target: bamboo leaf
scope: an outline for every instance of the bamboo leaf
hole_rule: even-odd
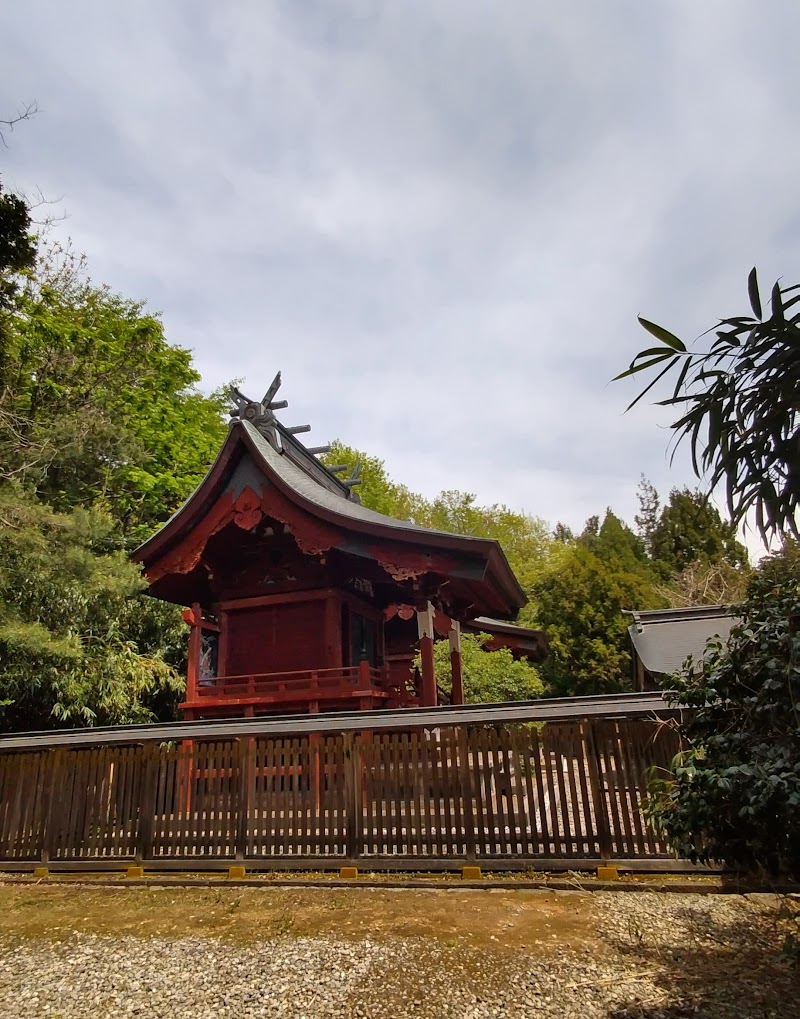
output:
[[[687,349],[685,345],[680,339],[670,332],[662,327],[638,315],[638,320],[645,329],[672,349],[681,352],[685,353]]]
[[[762,308],[759,291],[757,276],[757,271],[754,266],[748,277],[748,292],[751,306],[756,317],[760,320],[763,318]]]
[[[773,317],[777,322],[782,323],[784,322],[784,314],[781,289],[778,282],[776,282],[773,287],[771,300],[772,306]]]
[[[611,381],[616,381],[626,377],[629,377],[654,365],[659,363],[668,358],[672,360],[675,356],[670,350],[660,355],[640,364],[633,363],[627,370],[614,377]]]
[[[670,369],[672,366],[672,359],[670,362],[648,385],[628,406],[626,409],[626,413],[636,405],[657,383]]]

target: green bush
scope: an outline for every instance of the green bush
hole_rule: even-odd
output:
[[[740,624],[734,628],[727,643],[710,641],[702,662],[689,661],[674,678],[672,701],[683,710],[681,729],[685,747],[674,760],[670,777],[652,782],[647,814],[680,855],[696,862],[720,861],[737,868],[792,879],[800,879],[800,543],[788,542],[783,551],[764,560],[751,578]]]

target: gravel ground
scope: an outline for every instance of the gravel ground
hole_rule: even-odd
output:
[[[0,938],[0,1018],[98,1019],[137,1016],[153,1019],[267,1019],[332,1019],[336,1017],[447,1019],[482,1019],[496,1016],[571,1019],[675,1019],[692,1016],[708,1019],[800,1018],[800,970],[780,949],[787,932],[796,928],[796,906],[771,896],[727,896],[645,893],[601,893],[557,900],[552,894],[537,900],[549,913],[529,944],[504,939],[504,927],[513,928],[515,911],[537,909],[537,901],[503,892],[502,909],[509,916],[476,944],[462,937],[359,934],[343,937],[338,923],[330,923],[331,933],[307,936],[288,929],[242,940],[229,937],[107,935],[80,930],[80,922],[40,934],[4,932]],[[474,892],[478,923],[482,902],[498,916],[492,892]],[[570,924],[558,925],[559,910],[571,915]],[[77,919],[81,891],[75,888]],[[370,894],[353,889],[351,896]]]

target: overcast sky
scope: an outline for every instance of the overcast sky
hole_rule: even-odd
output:
[[[133,4],[26,1],[0,10],[0,117],[35,98],[42,112],[8,138],[0,163],[6,185],[58,197],[69,218],[58,230],[89,257],[93,277],[161,312],[171,341],[192,348],[206,387],[240,376],[245,392],[259,397],[278,368],[284,373],[285,424],[311,422],[316,444],[335,437],[384,458],[391,475],[427,495],[455,487],[574,527],[609,505],[630,520],[642,471],[663,491],[692,479],[684,458],[669,467],[665,413],[645,407],[623,415],[635,386],[608,382],[649,339],[635,320],[639,312],[691,340],[721,316],[746,312],[746,275],[755,263],[764,283],[798,280],[800,132],[798,128],[800,5],[796,0],[559,0],[226,0],[141,0]]]

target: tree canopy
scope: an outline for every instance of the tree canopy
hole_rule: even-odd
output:
[[[31,231],[28,209],[21,197],[0,195],[0,726],[24,729],[175,717],[185,656],[185,631],[178,608],[140,597],[145,584],[126,552],[180,505],[205,472],[224,435],[221,395],[204,396],[189,351],[168,343],[159,320],[137,303],[91,283],[82,260],[60,249],[43,250]]]
[[[736,537],[736,527],[729,521],[723,520],[719,512],[704,493],[686,487],[672,489],[667,503],[662,505],[660,496],[652,484],[642,475],[638,491],[639,513],[635,517],[639,536],[654,567],[666,577],[682,571],[695,562],[716,563],[725,562],[734,567],[745,567],[749,563],[746,550]]]
[[[623,612],[633,608],[656,608],[665,605],[664,599],[656,592],[656,576],[647,560],[642,541],[609,510],[601,525],[598,518],[590,518],[581,536],[563,543],[563,556],[533,585],[532,594],[538,624],[547,632],[551,643],[550,654],[541,667],[541,673],[549,692],[556,694],[612,693],[630,688],[632,668],[627,628],[630,620]]]
[[[682,340],[666,329],[641,317],[639,322],[661,345],[641,350],[618,379],[653,370],[658,372],[628,407],[628,411],[646,395],[660,379],[672,372],[675,379],[672,395],[658,404],[679,408],[679,416],[671,425],[676,443],[687,438],[696,476],[708,476],[711,489],[723,488],[733,524],[743,521],[752,508],[761,537],[799,535],[797,515],[800,496],[800,362],[797,353],[800,346],[800,284],[783,287],[777,281],[772,288],[769,313],[765,315],[755,267],[748,278],[748,292],[752,313],[721,320],[712,331],[715,337],[704,350],[690,351]]]
[[[173,607],[153,608],[163,618],[152,630],[150,643],[146,638],[148,607],[135,597],[145,587],[139,572],[120,545],[120,536],[111,518],[98,509],[76,509],[68,514],[57,513],[15,484],[0,485],[0,725],[4,728],[43,729],[55,724],[104,724],[145,721],[151,717],[149,703],[180,688],[178,673],[168,660],[164,610]]]
[[[208,398],[195,387],[201,378],[192,364],[191,352],[167,342],[160,320],[146,312],[143,305],[92,284],[81,261],[57,248],[45,252],[23,290],[18,295],[6,328],[0,382],[0,459],[3,477],[19,479],[55,508],[103,506],[122,526],[133,543],[174,511],[199,481],[218,450],[225,432],[222,414],[226,401],[221,392]]]
[[[19,291],[21,278],[25,272],[33,268],[36,256],[36,244],[31,232],[31,224],[28,206],[22,198],[4,190],[0,179],[0,310],[7,310],[13,303]]]

